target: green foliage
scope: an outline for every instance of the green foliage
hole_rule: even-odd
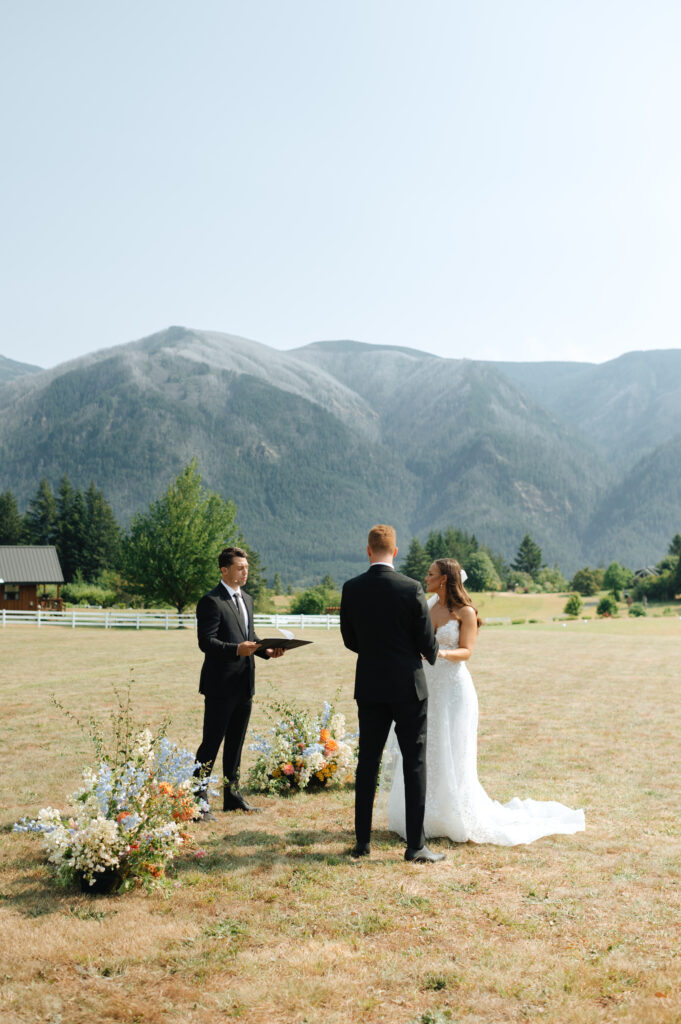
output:
[[[677,558],[681,557],[681,533],[677,532],[672,539],[669,546],[668,550],[668,554],[676,557]]]
[[[480,550],[469,555],[466,566],[467,578],[465,585],[467,590],[477,592],[497,590],[501,589],[501,581],[492,561],[486,551]]]
[[[618,607],[617,602],[612,594],[607,594],[602,597],[597,606],[596,612],[600,617],[609,616],[616,616],[618,613]]]
[[[57,504],[51,487],[46,478],[42,477],[37,492],[28,507],[25,519],[27,540],[30,545],[53,545],[57,538]]]
[[[509,590],[514,590],[524,592],[529,592],[534,583],[533,578],[528,573],[512,570],[507,575],[506,585]]]
[[[169,486],[164,496],[151,504],[147,513],[141,513],[134,517],[129,534],[124,543],[124,561],[125,573],[133,590],[145,598],[146,603],[169,603],[181,612],[214,584],[218,572],[217,561],[219,551],[233,541],[237,532],[235,518],[235,506],[203,487],[197,465],[194,459]]]
[[[339,591],[322,583],[307,589],[295,597],[291,605],[291,614],[309,614],[314,615],[326,613],[328,607],[340,607],[341,595]]]
[[[283,593],[282,582],[280,574],[276,571],[272,584],[272,591],[275,596],[281,595]]]
[[[399,571],[409,577],[423,583],[432,559],[428,555],[418,538],[414,537],[411,542],[409,548],[408,553],[399,566]]]
[[[24,541],[25,533],[24,522],[19,512],[16,500],[11,491],[7,490],[0,495],[0,545],[21,545]]]
[[[632,595],[635,601],[651,600],[656,601],[662,601],[673,600],[678,589],[677,580],[677,567],[672,571],[671,567],[659,575],[646,577],[637,581],[632,590]]]
[[[529,533],[526,533],[519,546],[515,559],[511,564],[511,568],[517,571],[527,573],[535,580],[541,565],[542,557],[541,548],[533,541]]]
[[[603,585],[606,589],[618,592],[630,585],[632,577],[632,572],[616,562],[612,562],[606,570],[603,576]]]
[[[564,614],[574,616],[579,616],[583,609],[584,605],[579,593],[572,593],[568,599],[564,607]]]
[[[570,584],[570,589],[584,596],[591,596],[597,593],[600,588],[598,574],[593,570],[586,566],[575,573]]]
[[[642,603],[638,602],[634,602],[629,608],[628,612],[629,616],[635,617],[639,617],[646,616],[647,612],[645,608]]]
[[[115,589],[105,587],[93,582],[87,582],[79,578],[64,585],[61,591],[62,598],[69,604],[89,606],[110,607],[117,603],[117,593]]]
[[[550,568],[546,566],[539,570],[536,579],[537,586],[545,593],[559,593],[566,590],[568,586],[567,581],[562,574],[557,566]]]

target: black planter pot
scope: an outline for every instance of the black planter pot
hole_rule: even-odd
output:
[[[81,891],[84,893],[94,895],[102,895],[114,893],[118,890],[123,881],[123,875],[120,868],[112,868],[95,874],[92,885],[87,878],[81,874],[77,875]]]

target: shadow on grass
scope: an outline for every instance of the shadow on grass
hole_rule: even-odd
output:
[[[336,866],[344,864],[355,866],[360,863],[367,866],[384,864],[395,859],[395,852],[401,853],[403,844],[394,834],[387,831],[375,831],[372,856],[358,861],[351,858],[350,853],[355,841],[354,833],[349,830],[294,830],[281,834],[257,830],[246,830],[233,834],[213,835],[203,845],[206,855],[200,860],[185,856],[174,863],[178,877],[190,872],[209,874],[213,871],[237,871],[246,866],[260,871],[278,868],[283,864],[296,865],[302,864]],[[317,845],[326,849],[313,849]]]

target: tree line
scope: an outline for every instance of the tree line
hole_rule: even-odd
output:
[[[67,586],[63,591],[68,600],[95,598],[91,602],[173,606],[181,613],[216,583],[218,553],[224,546],[235,545],[246,549],[249,559],[248,590],[260,610],[266,610],[267,588],[259,556],[245,541],[236,523],[236,505],[204,487],[194,459],[147,510],[134,516],[127,532],[121,529],[108,502],[92,482],[85,492],[76,489],[64,475],[55,496],[47,480],[43,478],[23,517],[10,490],[0,494],[0,545],[55,545]]]

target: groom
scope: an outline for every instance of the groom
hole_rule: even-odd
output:
[[[435,854],[426,846],[423,827],[426,792],[426,752],[427,688],[422,665],[422,655],[430,664],[435,664],[438,648],[423,591],[419,583],[395,571],[392,561],[397,554],[395,529],[390,525],[376,525],[369,531],[367,552],[371,566],[366,573],[348,581],[343,588],[340,614],[342,635],[345,646],[358,654],[354,695],[357,702],[360,730],[355,802],[356,845],[350,854],[355,858],[369,855],[373,805],[382,753],[393,721],[403,760],[407,841],[405,860],[432,863],[443,859],[444,854]]]

